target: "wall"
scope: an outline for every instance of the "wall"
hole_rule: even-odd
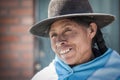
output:
[[[28,32],[28,30],[33,23],[34,19],[33,18],[33,0],[0,0],[0,80],[30,80],[30,79],[33,75],[33,39],[32,35]]]

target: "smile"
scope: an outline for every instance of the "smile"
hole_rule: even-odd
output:
[[[66,54],[70,52],[72,48],[67,48],[69,49],[61,50],[59,52],[61,55]]]

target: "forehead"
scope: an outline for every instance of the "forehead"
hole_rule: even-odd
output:
[[[56,21],[51,25],[50,30],[56,28],[58,28],[59,26],[63,26],[63,28],[65,24],[72,24],[70,25],[74,24],[78,24],[76,22],[69,19],[61,19]],[[58,27],[56,27],[56,26],[57,26]]]

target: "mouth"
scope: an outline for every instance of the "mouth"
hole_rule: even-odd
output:
[[[69,53],[72,49],[73,48],[66,48],[68,49],[60,50],[59,49],[59,54],[62,55]]]

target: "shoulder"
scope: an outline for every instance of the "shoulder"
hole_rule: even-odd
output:
[[[109,64],[113,64],[116,68],[116,65],[119,65],[120,68],[120,54],[114,50],[112,50],[110,57],[110,59],[108,61]]]
[[[46,67],[36,74],[32,79],[33,80],[57,80],[57,76],[54,64],[54,61],[50,63],[49,66]]]
[[[106,54],[108,54],[105,56],[109,59],[106,60],[106,64],[101,68],[97,69],[89,78],[88,80],[118,80],[120,77],[120,57],[119,53],[114,50],[110,49],[109,49]]]

